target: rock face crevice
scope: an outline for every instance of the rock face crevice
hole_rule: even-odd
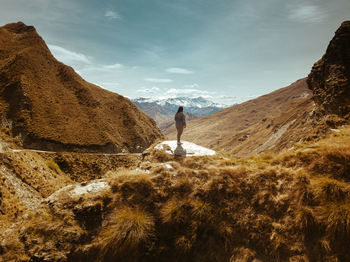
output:
[[[163,135],[154,121],[141,111],[128,99],[89,83],[83,79],[70,67],[65,65],[54,58],[44,41],[37,33],[34,27],[19,22],[0,27],[0,122],[12,122],[10,130],[14,136],[18,136],[21,140],[23,147],[41,150],[115,153],[122,152],[142,152]]]
[[[350,117],[350,36],[350,21],[344,21],[341,25],[330,42],[325,54],[319,61],[315,63],[307,80],[309,88],[313,91],[313,98],[317,106],[317,113],[321,115],[332,114],[336,114],[343,117]]]

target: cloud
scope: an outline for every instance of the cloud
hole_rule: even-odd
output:
[[[103,68],[108,69],[120,69],[124,66],[122,64],[116,63],[115,64],[109,65],[104,65]]]
[[[121,18],[120,14],[114,11],[109,10],[105,12],[105,17],[110,18],[108,19],[121,20]]]
[[[160,90],[161,89],[157,87],[145,88],[147,87],[143,87],[135,91],[138,93],[142,95],[151,95],[158,94]]]
[[[177,89],[173,88],[166,91],[165,96],[172,97],[172,98],[179,97],[188,97],[192,98],[197,97],[211,98],[213,93],[205,90],[196,89],[192,88],[184,89]]]
[[[301,5],[295,8],[291,8],[289,12],[288,17],[289,19],[297,22],[316,23],[321,21],[325,19],[326,15],[318,6],[306,4],[301,4]]]
[[[101,65],[91,64],[87,65],[80,69],[81,72],[93,72],[110,73],[114,73],[115,70],[124,69],[128,69],[124,65],[117,63],[113,64],[107,65]]]
[[[198,89],[199,87],[199,85],[195,83],[194,84],[186,85],[184,85],[184,88],[194,89]]]
[[[91,58],[81,53],[68,50],[62,47],[55,45],[48,45],[49,48],[55,57],[60,61],[71,66],[78,66],[91,64]]]
[[[213,98],[214,101],[225,105],[230,105],[239,104],[249,100],[254,99],[260,96],[261,95],[256,95],[238,96],[220,95]]]
[[[166,69],[166,72],[177,74],[193,74],[193,71],[192,71],[182,68],[172,67],[174,68],[170,68]]]
[[[145,78],[144,80],[149,82],[160,83],[170,83],[174,81],[171,79],[154,78],[153,78]]]

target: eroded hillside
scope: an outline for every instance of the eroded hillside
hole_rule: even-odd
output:
[[[24,147],[29,148],[58,151],[121,152],[141,152],[162,136],[154,121],[141,111],[129,100],[121,96],[84,81],[73,69],[59,62],[53,57],[42,38],[38,35],[34,27],[20,23],[10,24],[0,27],[0,114],[2,127],[7,128],[14,136],[18,136]]]

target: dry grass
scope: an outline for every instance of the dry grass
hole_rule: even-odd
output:
[[[52,170],[56,172],[58,174],[62,174],[62,172],[60,168],[57,163],[52,160],[46,160],[45,162],[48,167]]]
[[[62,205],[63,213],[51,210],[51,215],[40,221],[33,217],[28,220],[31,227],[27,227],[27,237],[35,237],[39,239],[52,239],[52,247],[60,241],[67,241],[58,230],[72,235],[76,240],[69,250],[86,250],[81,255],[78,251],[76,261],[201,261],[205,262],[220,261],[350,261],[348,241],[350,237],[350,184],[343,172],[347,167],[348,152],[345,144],[340,147],[342,131],[335,136],[331,136],[312,144],[308,142],[297,146],[294,152],[286,152],[281,155],[262,155],[242,160],[213,157],[196,157],[176,159],[167,156],[153,159],[156,155],[151,153],[140,166],[141,171],[122,169],[117,172],[109,172],[105,178],[112,187],[108,197],[102,193],[91,199],[84,196],[72,203],[67,200]],[[102,220],[94,227],[86,227],[77,216],[67,216],[71,209],[87,210],[94,203],[100,203],[99,213],[90,213]],[[18,245],[18,254],[32,256],[25,248]],[[79,232],[78,236],[71,233],[74,229]],[[33,245],[43,251],[43,246]],[[334,173],[334,164],[339,173]],[[333,141],[327,148],[327,141]]]
[[[154,221],[153,217],[144,211],[137,208],[121,207],[110,216],[110,224],[102,231],[101,236],[102,242],[100,251],[103,257],[110,256],[116,259],[119,257],[127,256],[140,249],[140,245],[147,245],[150,241],[154,232]]]
[[[347,241],[350,237],[350,201],[346,201],[348,202],[338,203],[334,202],[319,206],[315,208],[315,216],[318,221],[325,226],[327,235],[331,240],[336,241]]]

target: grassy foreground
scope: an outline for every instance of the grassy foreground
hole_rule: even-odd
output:
[[[50,197],[35,211],[27,212],[16,226],[6,232],[0,245],[1,258],[5,261],[278,261],[350,261],[350,153],[350,128],[344,128],[319,141],[298,144],[293,149],[277,155],[262,155],[242,160],[217,157],[194,157],[175,159],[161,151],[155,150],[140,164],[137,170],[123,170],[116,172],[109,172],[98,182],[107,185],[100,190],[92,191],[88,194],[72,194],[72,188],[65,188]]]

